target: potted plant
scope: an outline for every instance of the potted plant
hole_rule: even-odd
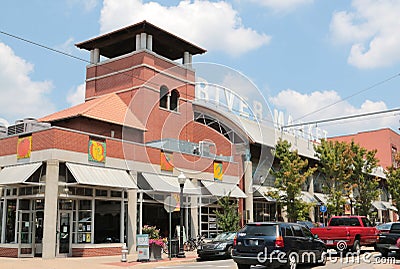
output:
[[[162,248],[164,247],[165,241],[159,234],[160,230],[155,227],[157,226],[144,225],[142,229],[142,233],[144,234],[148,234],[149,236],[149,242],[150,260],[159,260],[163,258],[161,256],[162,252]]]

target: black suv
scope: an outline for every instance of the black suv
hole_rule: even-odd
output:
[[[257,223],[249,223],[239,230],[235,239],[232,252],[232,259],[236,262],[239,269],[249,269],[251,265],[266,265],[270,268],[276,268],[281,266],[292,269],[296,268],[298,263],[311,263],[321,265],[325,265],[327,257],[327,248],[323,241],[314,236],[308,228],[302,225],[293,223],[273,222],[261,222]]]

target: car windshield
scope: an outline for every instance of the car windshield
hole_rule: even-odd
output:
[[[359,220],[356,218],[332,218],[329,224],[329,226],[361,226]]]
[[[386,224],[381,224],[375,227],[379,230],[390,230],[391,224],[392,223],[384,223]]]
[[[234,236],[235,238],[236,233],[234,232],[228,232],[226,233],[222,233],[217,235],[212,241],[218,241],[229,240],[233,240]]]
[[[244,227],[244,228],[239,231],[239,233],[246,233],[247,235],[262,236],[276,236],[277,234],[277,225],[275,224],[251,224]]]

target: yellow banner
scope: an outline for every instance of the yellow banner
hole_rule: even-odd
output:
[[[32,136],[27,136],[29,137],[23,137],[18,139],[17,146],[17,159],[19,159],[30,158],[31,154],[32,146]]]
[[[214,180],[222,181],[223,177],[223,164],[218,162],[214,162]]]

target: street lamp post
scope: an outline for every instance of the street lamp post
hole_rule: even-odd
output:
[[[179,258],[185,258],[185,255],[183,245],[183,190],[186,179],[185,175],[181,172],[178,177],[178,181],[180,186],[180,231],[179,252],[177,256]]]

